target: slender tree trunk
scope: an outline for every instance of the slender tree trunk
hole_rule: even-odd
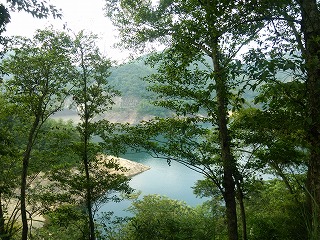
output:
[[[23,159],[23,167],[22,171],[21,188],[20,201],[21,199],[21,207],[20,212],[21,210],[22,229],[22,240],[27,240],[28,236],[28,225],[27,218],[26,201],[26,197],[27,179],[27,175],[29,162],[29,158],[31,149],[25,152],[25,155]]]
[[[90,234],[89,239],[91,240],[95,240],[95,229],[93,216],[92,209],[92,203],[91,184],[89,170],[88,150],[88,136],[87,129],[85,129],[84,149],[84,153],[83,158],[85,170],[86,180],[86,186],[87,184],[86,192],[87,190],[86,197],[87,198],[86,201],[87,206],[89,221],[89,226]],[[86,127],[89,127],[87,126],[88,124],[86,120],[86,122]]]
[[[307,129],[308,135],[308,140],[310,144],[310,156],[307,177],[307,184],[309,201],[309,205],[311,217],[311,233],[309,239],[320,239],[320,38],[320,14],[316,0],[303,0],[298,1],[300,5],[302,14],[302,30],[304,35],[305,49],[304,57],[306,62],[307,78],[307,87],[308,95],[307,99],[308,103]]]
[[[222,70],[220,67],[220,60],[218,44],[218,38],[216,38],[212,46],[212,56],[216,85],[217,104],[218,109],[217,116],[218,122],[219,134],[221,153],[221,157],[223,165],[223,176],[224,198],[226,206],[226,214],[227,220],[228,236],[229,240],[238,240],[237,216],[236,209],[236,205],[235,182],[233,177],[234,173],[235,164],[234,159],[231,153],[229,133],[227,125],[228,121],[227,110],[227,91],[226,82],[223,76]]]
[[[247,240],[247,234],[246,217],[245,208],[243,198],[244,200],[243,192],[242,190],[240,181],[237,180],[236,184],[237,186],[237,198],[239,203],[240,209],[241,222],[242,228],[242,238],[243,240]]]
[[[27,217],[26,200],[26,199],[27,177],[29,164],[30,156],[31,156],[32,146],[33,146],[37,128],[38,128],[40,121],[40,116],[36,116],[35,120],[29,133],[28,141],[26,150],[23,157],[23,164],[21,182],[21,195],[20,193],[21,209],[22,229],[22,240],[27,240],[28,236],[28,221]]]
[[[88,145],[89,143],[90,136],[89,123],[89,115],[87,86],[87,75],[84,65],[81,66],[84,70],[84,94],[85,98],[84,107],[84,137],[84,144],[83,161],[85,169],[86,185],[86,201],[89,220],[89,240],[95,240],[95,227],[92,210],[92,189],[90,176],[89,169]],[[82,61],[83,63],[83,58]]]
[[[85,172],[86,172],[87,190],[87,205],[89,220],[90,235],[89,239],[91,240],[95,240],[95,229],[93,216],[92,209],[92,199],[91,190],[90,177],[89,172],[87,166]],[[84,164],[88,164],[88,162],[87,162]]]
[[[7,231],[5,229],[5,221],[3,208],[2,203],[2,195],[0,192],[0,239],[5,240],[9,240],[10,236],[9,238]]]

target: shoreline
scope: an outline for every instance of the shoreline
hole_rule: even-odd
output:
[[[103,162],[106,161],[111,161],[113,160],[120,165],[120,167],[126,168],[125,169],[125,171],[114,171],[112,172],[122,174],[128,177],[132,177],[139,174],[151,169],[151,167],[128,159],[117,157],[104,155],[102,154],[98,156],[99,160]]]
[[[131,178],[148,170],[152,168],[150,167],[145,165],[131,160],[112,156],[107,156],[102,154],[97,156],[101,162],[102,163],[106,161],[113,161],[118,164],[119,164],[120,167],[124,168],[124,170],[112,171],[112,173],[118,174],[122,174],[127,177]],[[45,223],[45,219],[43,215],[41,214],[33,214],[32,219],[28,219],[29,225],[30,223],[33,229],[37,228],[41,228],[44,224]],[[33,181],[33,184],[39,184],[39,182],[41,186],[43,184],[45,185],[50,184],[50,181],[43,179],[43,174],[40,173]],[[10,212],[17,211],[17,207],[20,208],[17,205],[17,201],[13,199],[11,199],[7,204],[8,209],[8,213]],[[16,222],[19,223],[19,220]]]

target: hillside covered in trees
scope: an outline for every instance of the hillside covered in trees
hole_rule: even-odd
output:
[[[120,91],[121,95],[115,99],[115,104],[110,112],[108,112],[105,117],[113,122],[118,122],[136,124],[143,120],[148,120],[156,116],[162,117],[170,114],[169,111],[164,108],[154,106],[150,103],[156,99],[154,93],[148,90],[148,86],[151,85],[142,79],[145,77],[156,72],[157,71],[144,64],[145,58],[144,57],[119,66],[111,70],[111,74],[108,80],[110,85],[114,86],[114,88]]]

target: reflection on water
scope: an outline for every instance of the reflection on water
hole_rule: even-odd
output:
[[[138,191],[142,191],[142,196],[149,194],[157,194],[164,195],[170,198],[184,201],[191,206],[195,206],[202,203],[205,200],[197,198],[193,193],[192,187],[196,181],[203,178],[201,174],[191,170],[185,166],[175,162],[172,162],[170,167],[164,159],[156,159],[147,154],[141,153],[131,153],[121,157],[141,163],[151,167],[151,169],[138,175],[134,176],[130,182],[130,186]],[[125,200],[119,203],[115,203],[111,202],[107,203],[101,208],[99,212],[104,212],[113,211],[118,216],[124,216],[129,214],[123,210],[130,206],[130,201]]]

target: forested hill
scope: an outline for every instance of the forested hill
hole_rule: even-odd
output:
[[[149,101],[153,99],[153,94],[147,90],[148,83],[142,79],[144,77],[155,72],[155,70],[149,67],[144,64],[144,59],[138,59],[122,65],[116,67],[111,70],[111,74],[109,78],[109,84],[121,92],[121,96],[115,99],[116,104],[113,107],[112,111],[108,112],[106,116],[110,121],[115,122],[122,122],[137,123],[142,120],[146,120],[154,116],[162,116],[167,113],[167,110],[157,107],[153,106]]]
[[[139,59],[114,67],[110,69],[111,74],[108,78],[108,83],[122,94],[114,99],[115,105],[107,113],[103,114],[103,118],[105,118],[112,122],[126,123],[128,122],[132,124],[138,123],[142,120],[147,120],[155,116],[165,116],[168,114],[168,110],[155,106],[150,103],[154,97],[153,93],[147,90],[148,83],[142,79],[144,77],[157,71],[144,64],[144,59]],[[68,109],[68,108],[55,114],[53,118],[69,119],[78,122],[79,120],[75,109]]]
[[[147,120],[155,116],[163,117],[169,115],[169,110],[155,106],[150,103],[154,98],[155,94],[147,90],[147,88],[149,83],[143,80],[143,77],[156,72],[156,70],[144,64],[146,57],[143,57],[125,64],[120,65],[111,69],[111,74],[109,78],[109,84],[121,92],[121,96],[115,99],[115,104],[112,110],[108,112],[105,116],[107,119],[113,122],[128,122],[134,124],[139,122],[142,120]],[[243,96],[247,101],[252,101],[253,99],[252,91],[246,90]]]
[[[148,91],[148,87],[149,83],[142,79],[145,77],[156,72],[156,70],[145,64],[146,56],[121,65],[110,68],[111,75],[108,78],[109,84],[119,91],[121,95],[114,98],[115,105],[113,105],[112,109],[105,113],[102,117],[112,122],[136,124],[143,120],[148,120],[156,116],[161,117],[165,117],[170,114],[170,110],[161,107],[155,106],[151,103],[156,97],[155,93]],[[75,110],[65,109],[64,110],[55,114],[54,118],[72,119],[75,122],[80,121]],[[242,96],[247,102],[252,102],[254,95],[252,91],[246,89]]]

